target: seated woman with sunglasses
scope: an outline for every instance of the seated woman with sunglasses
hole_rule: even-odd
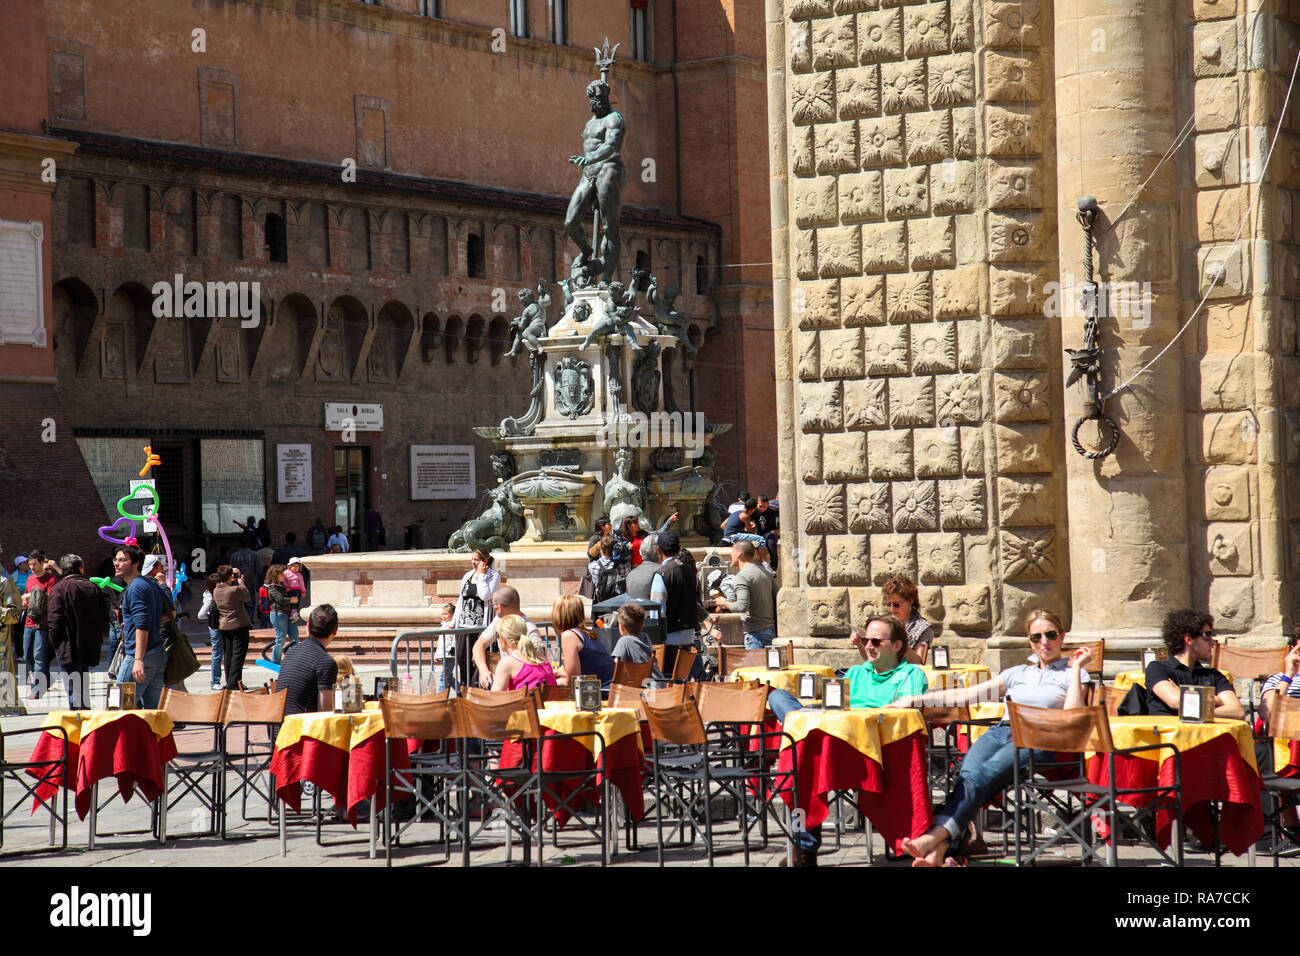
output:
[[[1062,655],[1064,628],[1057,614],[1041,609],[1030,612],[1028,634],[1035,652],[1026,664],[1008,668],[992,679],[970,688],[940,691],[899,699],[895,706],[964,706],[974,702],[994,700],[1004,697],[1021,705],[1059,709],[1084,706],[1086,699],[1083,684],[1090,680],[1085,668],[1092,656],[1089,648],[1078,649],[1068,660]],[[935,825],[921,837],[902,842],[903,849],[914,858],[913,866],[943,866],[951,846],[964,836],[981,807],[1012,782],[1015,752],[1008,717],[977,739],[962,763],[959,779],[948,801],[935,815]],[[1055,760],[1055,754],[1035,753],[1035,760]],[[1028,753],[1022,755],[1022,767],[1028,763]]]
[[[909,659],[916,661],[922,660],[923,645],[930,645],[934,639],[934,631],[932,625],[922,617],[917,609],[919,594],[916,584],[907,576],[895,576],[886,581],[882,586],[882,601],[892,615],[903,624],[907,634],[907,644],[910,652]]]

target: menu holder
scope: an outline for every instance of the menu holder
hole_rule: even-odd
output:
[[[825,680],[822,686],[822,707],[826,710],[847,710],[848,698],[847,680],[839,679]]]
[[[944,645],[933,645],[930,656],[930,665],[933,670],[946,670],[950,668],[949,648]]]
[[[135,682],[109,682],[107,689],[106,702],[106,710],[112,711],[137,709],[136,686]]]
[[[782,670],[791,663],[791,648],[789,644],[784,644],[779,646],[773,645],[766,648],[766,662],[768,670]]]
[[[1208,686],[1196,686],[1180,685],[1179,719],[1183,722],[1194,723],[1214,723],[1215,698],[1214,689]]]
[[[581,711],[594,712],[599,712],[601,708],[601,681],[598,675],[578,675],[572,679],[573,696],[576,708]]]
[[[822,683],[824,679],[821,675],[815,672],[800,672],[797,676],[797,697],[806,700],[822,698]]]
[[[1150,664],[1159,661],[1167,660],[1167,650],[1164,648],[1147,648],[1142,651],[1141,662],[1143,673]]]

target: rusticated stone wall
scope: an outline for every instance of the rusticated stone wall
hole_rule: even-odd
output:
[[[794,394],[783,412],[791,417],[801,536],[792,551],[782,605],[784,633],[839,634],[877,609],[879,583],[898,573],[919,581],[925,615],[957,633],[980,635],[1012,628],[1030,606],[1064,604],[1068,583],[1061,468],[1062,422],[1059,330],[1044,316],[1044,286],[1056,273],[1055,199],[1050,4],[961,0],[900,5],[856,0],[791,0],[780,23],[785,85],[784,152],[772,156],[788,201],[789,328]]]
[[[1224,632],[1275,637],[1291,615],[1292,579],[1300,569],[1300,373],[1295,296],[1300,285],[1292,191],[1300,181],[1295,125],[1300,96],[1282,111],[1300,32],[1281,12],[1248,0],[1002,0],[768,0],[769,73],[779,446],[786,523],[780,614],[784,636],[841,634],[875,609],[880,581],[900,572],[919,581],[924,614],[954,636],[1020,634],[1031,606],[1055,608],[1076,635],[1149,637],[1170,608],[1190,604],[1210,610]],[[1060,287],[1083,282],[1076,202],[1085,193],[1099,199],[1097,279],[1137,296],[1100,319],[1104,393],[1138,375],[1106,404],[1121,433],[1116,453],[1096,463],[1074,453],[1069,433],[1084,404],[1080,388],[1065,389],[1063,347],[1080,348],[1084,318]],[[1284,126],[1272,164],[1263,162],[1277,124]]]

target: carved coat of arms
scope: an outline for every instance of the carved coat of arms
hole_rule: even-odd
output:
[[[557,411],[572,420],[590,412],[594,403],[594,380],[590,363],[571,357],[562,359],[557,365],[554,374],[554,405]]]

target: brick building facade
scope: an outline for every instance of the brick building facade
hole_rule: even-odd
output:
[[[413,501],[407,473],[412,444],[473,444],[480,490],[490,484],[489,445],[470,430],[524,410],[528,363],[504,356],[517,288],[567,276],[574,247],[560,236],[586,109],[583,87],[594,76],[592,46],[620,42],[612,102],[626,117],[623,266],[648,265],[666,285],[677,285],[701,349],[692,381],[679,359],[672,362],[675,395],[734,429],[718,443],[718,471],[731,487],[776,488],[769,433],[774,412],[762,16],[757,0],[720,3],[389,0],[378,6],[347,0],[126,1],[110,10],[47,0],[48,128],[77,150],[61,162],[53,197],[49,367],[61,406],[108,507],[140,468],[146,443],[164,458],[154,472],[172,544],[189,547],[248,513],[265,514],[274,533],[305,532],[315,517],[357,527],[367,498],[384,515],[390,546],[400,543],[402,525],[423,519],[424,545],[437,544],[477,506],[469,500]],[[180,275],[188,282],[257,284],[258,323],[206,313],[156,319],[154,286]],[[310,445],[311,501],[281,502],[276,471],[278,445]],[[328,403],[383,405],[383,431],[326,431],[323,408]]]

